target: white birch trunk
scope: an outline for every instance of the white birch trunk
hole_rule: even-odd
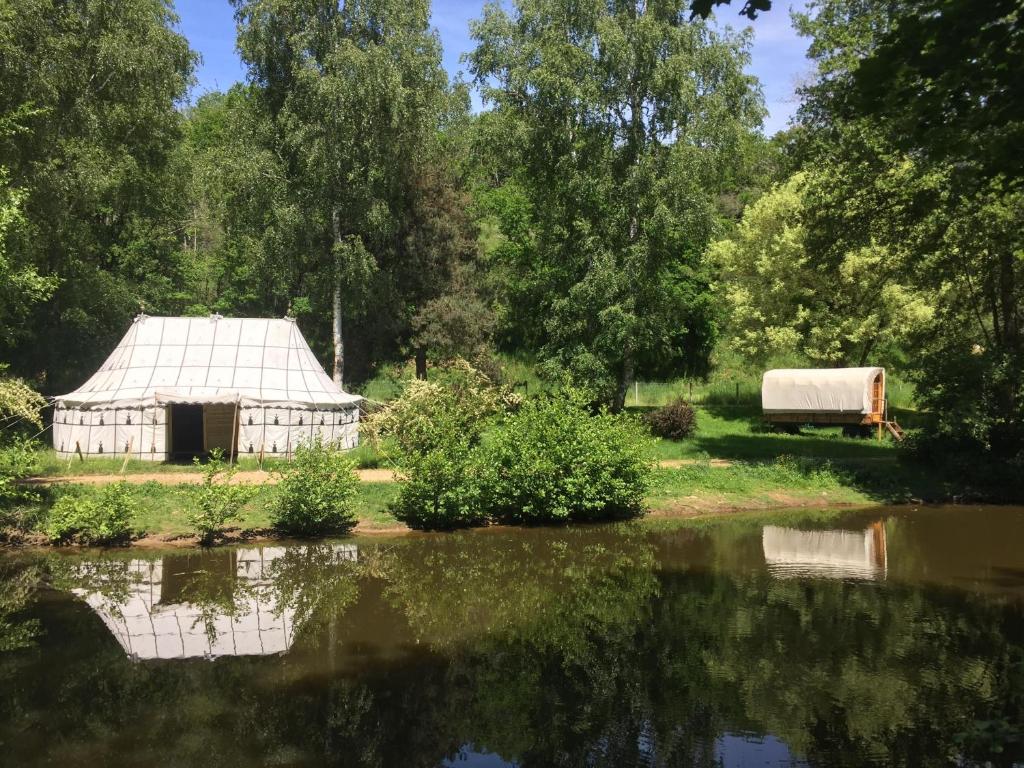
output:
[[[334,359],[333,364],[333,380],[340,388],[343,382],[344,364],[344,349],[342,333],[342,305],[340,269],[337,263],[338,255],[336,251],[335,256],[336,263],[335,267],[332,314],[333,318],[332,334]],[[335,250],[340,249],[342,243],[339,212],[335,210],[332,214],[332,224]]]

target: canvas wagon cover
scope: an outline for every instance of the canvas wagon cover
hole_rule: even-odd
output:
[[[243,318],[224,318],[216,315],[207,317],[139,317],[98,371],[79,389],[55,399],[63,407],[102,408],[144,407],[169,403],[201,403],[238,402],[243,405],[279,405],[295,407],[337,408],[358,402],[362,398],[343,392],[323,370],[293,319]]]
[[[872,412],[872,384],[878,374],[884,373],[884,369],[877,367],[814,369],[778,369],[765,372],[762,384],[762,405],[764,413],[819,412],[868,414]]]

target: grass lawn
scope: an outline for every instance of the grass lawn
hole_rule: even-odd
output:
[[[132,525],[139,533],[167,536],[187,535],[192,532],[185,513],[191,503],[191,495],[196,486],[184,485],[165,485],[155,482],[149,482],[132,488],[140,501],[140,512]],[[386,511],[387,504],[397,495],[398,487],[395,483],[367,483],[358,486],[355,502],[355,512],[363,529],[390,528],[401,524]],[[226,527],[245,530],[266,529],[271,526],[271,509],[277,494],[277,487],[268,485],[258,488],[253,498],[243,507],[239,519],[228,523]],[[64,494],[93,494],[99,492],[99,486],[65,485],[51,488],[52,500]]]
[[[797,435],[770,432],[765,427],[759,407],[743,406],[697,406],[697,429],[691,437],[680,441],[657,440],[656,453],[658,459],[721,459],[751,461],[771,461],[780,456],[789,456],[827,460],[894,459],[898,451],[898,445],[887,435],[882,440],[849,438],[843,437],[840,427],[822,428],[805,428]],[[635,413],[640,413],[641,409],[630,409]]]
[[[84,475],[111,475],[121,473],[123,467],[126,474],[201,472],[201,468],[190,462],[153,462],[130,458],[126,465],[123,458],[91,457],[83,461],[76,457],[70,460],[59,457],[54,449],[47,448],[38,452],[38,468],[35,474],[42,477],[66,477]],[[264,469],[271,472],[287,464],[289,460],[277,458],[265,458],[262,464],[258,459],[241,453],[235,461],[240,471]],[[360,469],[378,468],[382,460],[370,445],[361,445],[347,454]]]

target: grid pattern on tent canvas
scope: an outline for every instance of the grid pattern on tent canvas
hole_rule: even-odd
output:
[[[353,399],[340,391],[318,362],[293,321],[256,318],[163,318],[141,318],[101,367],[78,392],[83,402],[108,402],[146,398],[162,392],[185,396],[206,397],[233,394],[265,401],[321,403],[344,403]]]

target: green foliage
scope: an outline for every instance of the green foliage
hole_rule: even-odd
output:
[[[139,502],[133,489],[124,481],[104,486],[97,495],[63,495],[56,501],[44,526],[45,533],[52,543],[66,543],[72,541],[89,545],[113,545],[126,543],[132,533],[132,523],[138,514]]]
[[[472,226],[438,134],[469,109],[464,87],[449,87],[437,38],[430,32],[428,0],[381,0],[371,3],[310,4],[301,0],[235,0],[239,50],[253,83],[248,95],[258,122],[264,126],[255,144],[272,169],[274,199],[270,208],[253,208],[249,226],[231,231],[238,246],[265,254],[268,262],[257,271],[273,282],[275,302],[304,296],[313,312],[312,343],[332,346],[337,373],[364,372],[385,355],[394,355],[410,343],[419,348],[455,341],[461,321],[450,302],[427,309],[430,302],[446,295],[467,296],[451,282],[455,268],[475,258]],[[247,176],[242,196],[262,195],[260,175]],[[286,282],[272,276],[278,266],[289,275]],[[412,340],[414,317],[418,334]],[[244,142],[236,151],[250,150]]]
[[[652,433],[656,436],[672,440],[680,440],[688,437],[695,431],[697,424],[696,413],[692,405],[683,399],[679,398],[655,410],[645,416]]]
[[[721,280],[728,307],[729,344],[751,361],[763,364],[770,356],[799,353],[817,364],[863,365],[871,362],[871,355],[905,346],[914,333],[919,332],[932,318],[930,295],[901,283],[894,266],[910,256],[905,249],[883,246],[871,239],[834,254],[808,248],[806,197],[830,193],[829,175],[800,172],[766,194],[746,210],[734,236],[712,244],[709,253],[722,270]],[[846,215],[855,216],[848,200]]]
[[[354,462],[332,446],[326,445],[318,435],[314,442],[298,445],[291,463],[278,470],[280,480],[272,518],[274,527],[285,533],[304,536],[346,531],[355,525],[356,518],[352,503],[359,481],[353,470]]]
[[[398,449],[400,461],[407,463],[419,457],[457,442],[475,443],[484,429],[488,419],[499,411],[512,396],[499,390],[481,373],[464,360],[458,359],[429,381],[417,379],[404,381],[402,395],[363,421],[363,434],[378,445],[384,440]]]
[[[6,168],[0,165],[0,338],[12,338],[26,335],[25,323],[34,305],[49,298],[57,287],[57,280],[51,276],[42,276],[31,262],[23,238],[28,226],[24,213],[25,192],[9,186],[9,174]]]
[[[0,428],[7,430],[14,428],[20,424],[38,429],[43,428],[41,412],[46,405],[46,399],[20,379],[5,377],[0,377]],[[0,365],[0,374],[4,371],[5,366]]]
[[[449,443],[416,458],[404,471],[405,476],[400,486],[398,498],[391,504],[391,511],[397,519],[414,528],[441,530],[475,526],[485,524],[487,517],[480,504],[475,452],[464,438],[454,437]]]
[[[933,413],[927,437],[1011,464],[1024,454],[1024,281],[1022,277],[1022,167],[1020,159],[1022,58],[1015,53],[1023,39],[1012,2],[1001,0],[981,7],[965,0],[903,4],[821,0],[814,15],[797,15],[800,31],[812,38],[811,53],[822,76],[805,90],[799,150],[817,181],[808,187],[805,211],[806,243],[814,266],[833,276],[841,255],[867,248],[884,251],[886,259],[870,267],[889,285],[906,286],[931,309],[905,342],[909,372],[916,386],[918,402]]]
[[[174,289],[180,285],[180,220],[186,200],[174,158],[184,118],[177,108],[190,83],[196,57],[181,34],[171,4],[156,0],[23,0],[0,9],[0,156],[9,174],[0,185],[0,210],[18,209],[17,221],[2,213],[8,224],[0,270],[0,350],[18,374],[45,377],[48,386],[58,390],[78,385],[98,363],[143,303],[152,309],[172,308]],[[18,300],[6,305],[9,294]],[[16,333],[6,332],[13,321]]]
[[[39,467],[39,458],[38,445],[32,441],[22,438],[16,438],[0,448],[0,506],[19,501],[30,501],[38,498],[38,494],[31,488],[20,484],[20,481],[35,474]]]
[[[620,410],[635,374],[652,378],[704,372],[715,336],[710,271],[701,253],[718,226],[717,194],[732,190],[741,146],[764,114],[760,96],[744,69],[747,38],[714,32],[701,21],[685,22],[690,4],[680,1],[646,5],[518,0],[509,11],[493,3],[470,28],[478,46],[468,59],[485,100],[494,103],[494,116],[482,123],[509,180],[509,195],[494,203],[507,242],[488,254],[507,296],[505,316],[525,317],[550,372],[569,371],[575,382],[594,388],[603,401]]]
[[[508,523],[542,523],[623,518],[643,512],[643,497],[651,478],[650,443],[634,420],[602,412],[592,416],[582,396],[570,389],[548,397],[528,400],[493,431],[482,444],[475,462],[475,481],[480,487],[480,504],[493,520]]]
[[[254,487],[230,483],[237,470],[233,464],[225,464],[222,450],[213,450],[205,464],[198,457],[193,461],[202,468],[203,481],[191,491],[190,505],[186,512],[186,518],[199,535],[201,544],[208,546],[212,544],[217,534],[227,522],[238,519],[241,508],[256,493]]]

